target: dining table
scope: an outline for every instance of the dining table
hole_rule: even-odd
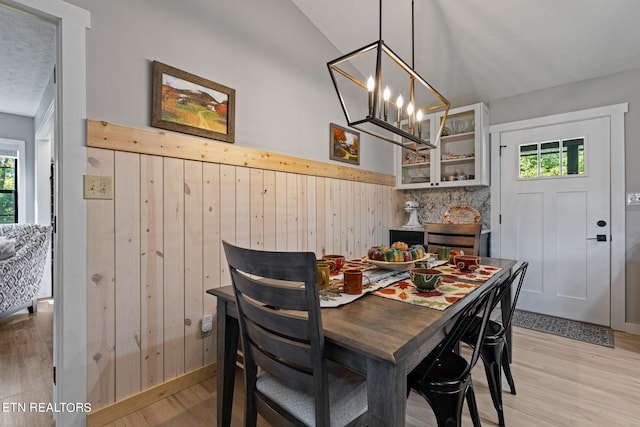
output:
[[[407,400],[407,374],[440,343],[454,323],[458,313],[480,293],[482,288],[491,286],[508,278],[516,260],[482,257],[481,264],[501,267],[500,271],[489,278],[476,289],[443,311],[368,294],[342,307],[321,308],[326,357],[361,373],[367,377],[368,410],[370,415],[369,426],[404,426]],[[217,298],[217,426],[230,426],[239,336],[238,317],[233,289],[230,285],[205,291]],[[506,295],[501,304],[502,315],[505,319],[511,309],[511,295]]]

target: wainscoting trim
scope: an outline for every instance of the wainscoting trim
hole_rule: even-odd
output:
[[[114,421],[118,419],[178,392],[201,382],[215,375],[217,371],[216,364],[214,363],[197,369],[185,374],[130,396],[124,399],[93,411],[87,414],[87,427],[98,427]]]
[[[87,120],[87,145],[91,147],[192,160],[285,172],[355,181],[395,187],[395,177],[391,175],[279,154],[206,139],[168,132],[117,125],[103,121]]]

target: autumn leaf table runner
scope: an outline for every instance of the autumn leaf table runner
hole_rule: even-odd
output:
[[[462,272],[455,266],[448,264],[433,268],[443,271],[444,275],[439,286],[433,291],[420,291],[408,278],[396,282],[382,289],[376,290],[373,294],[379,296],[417,305],[423,306],[442,311],[464,297],[502,269],[501,267],[481,265],[479,269],[472,273],[466,273]],[[466,282],[459,280],[463,278]]]

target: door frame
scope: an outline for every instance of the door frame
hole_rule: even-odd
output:
[[[53,403],[84,403],[87,399],[87,349],[86,266],[86,206],[83,199],[82,178],[85,171],[86,145],[85,123],[86,119],[86,32],[90,27],[90,15],[88,11],[61,0],[0,0],[4,4],[33,14],[56,24],[57,50],[57,81],[56,88],[57,110],[54,154],[56,181],[56,232],[53,236],[57,253],[54,262],[54,282],[60,284],[54,288],[54,366],[56,370],[56,382],[53,395]],[[79,411],[54,411],[56,426],[86,426],[86,414]]]
[[[626,322],[626,279],[625,275],[626,263],[625,250],[626,246],[625,225],[625,165],[624,158],[625,140],[624,115],[628,110],[628,102],[612,105],[500,124],[490,126],[491,142],[491,211],[491,257],[501,257],[501,249],[500,245],[501,235],[500,213],[501,199],[501,187],[500,148],[502,134],[509,132],[605,117],[610,119],[611,144],[610,148],[611,160],[610,203],[611,215],[610,231],[611,235],[611,267],[610,271],[611,295],[611,302],[610,313],[612,329],[624,331]]]

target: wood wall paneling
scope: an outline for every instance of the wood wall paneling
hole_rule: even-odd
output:
[[[163,229],[164,219],[163,186],[163,157],[144,155],[141,158],[141,323],[142,337],[141,346],[142,350],[141,361],[142,389],[152,386],[164,382],[164,355],[163,351],[164,313],[163,289],[164,283],[164,242]]]
[[[203,224],[204,209],[203,204],[203,162],[185,161],[184,170],[184,303],[184,372],[188,372],[203,366],[204,360],[204,350],[203,341],[200,337],[200,320],[204,314],[205,292],[203,273],[204,269]]]
[[[103,121],[87,120],[87,145],[91,147],[177,158],[277,171],[285,171],[296,174],[332,177],[339,179],[377,184],[394,187],[396,176],[369,171],[359,168],[349,167],[269,152],[182,134],[156,130],[136,128],[113,124]]]
[[[368,246],[385,243],[388,227],[402,221],[401,207],[396,206],[399,196],[389,185],[313,174],[213,162],[135,153],[130,147],[122,151],[91,148],[87,150],[87,174],[114,176],[114,200],[87,200],[88,232],[87,260],[88,272],[88,396],[95,409],[121,401],[216,361],[216,332],[203,336],[200,332],[200,319],[206,314],[215,314],[215,298],[205,294],[206,289],[227,285],[230,279],[221,241],[225,240],[239,245],[269,250],[296,251],[314,251],[319,258],[328,253],[339,253],[352,257],[365,255]],[[126,134],[119,126],[114,133],[136,146],[136,136],[148,138],[151,133],[134,131]],[[114,127],[107,126],[105,137],[112,141]],[[155,131],[151,140],[157,141]]]
[[[115,400],[115,298],[114,221],[114,200],[87,200],[87,354],[89,358],[87,368],[87,400],[97,406],[101,406],[111,403]],[[114,151],[90,149],[87,152],[86,170],[88,175],[107,176],[114,176]]]
[[[115,152],[114,198],[115,202],[115,325],[116,335],[115,352],[116,360],[115,383],[116,401],[141,390],[141,318],[140,314],[141,298],[141,225],[140,210],[141,206],[140,191],[140,155],[135,153]]]

